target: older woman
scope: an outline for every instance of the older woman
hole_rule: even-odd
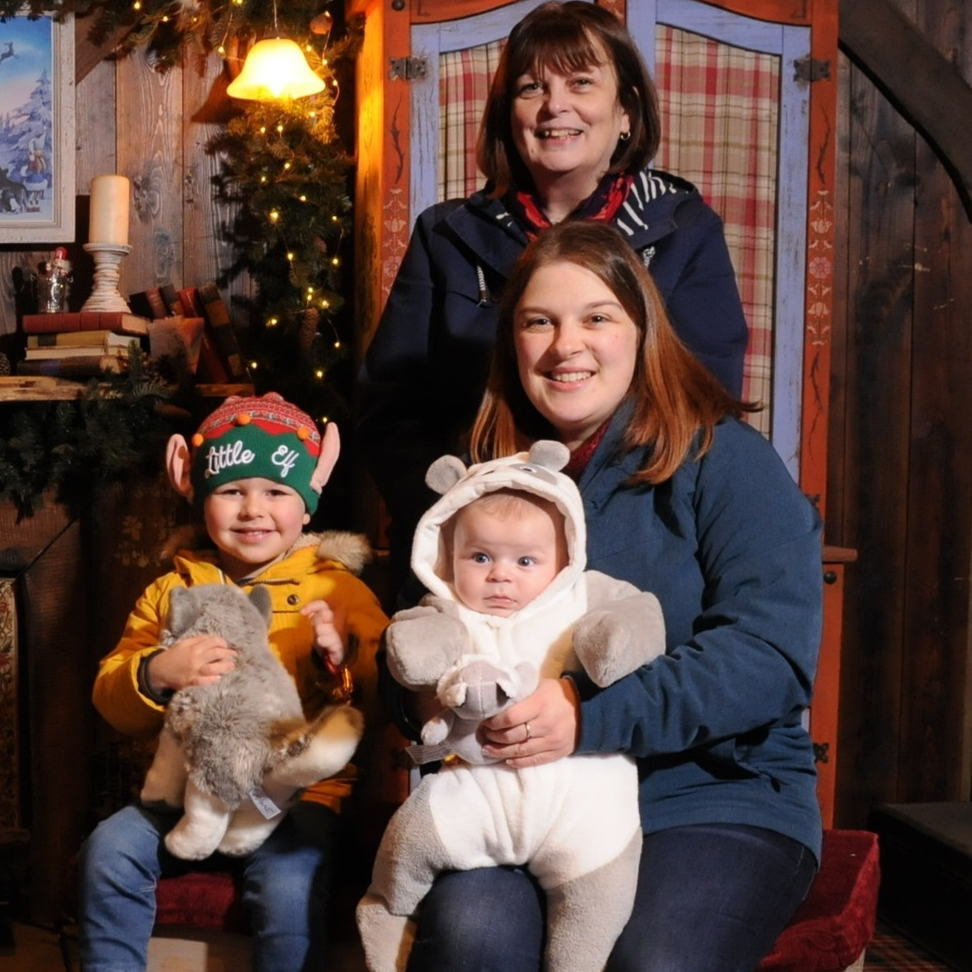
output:
[[[690,183],[647,166],[658,147],[661,127],[654,85],[633,40],[615,14],[588,2],[551,2],[532,10],[511,32],[492,83],[477,145],[477,161],[488,183],[466,201],[456,200],[434,206],[420,215],[362,371],[360,436],[363,452],[391,514],[396,586],[403,579],[411,537],[417,520],[435,497],[424,486],[424,471],[438,455],[456,450],[476,411],[485,383],[487,363],[496,328],[496,301],[513,265],[530,239],[559,221],[583,219],[615,223],[650,269],[678,333],[693,352],[730,392],[739,395],[748,333],[720,219]]]
[[[667,654],[601,691],[579,674],[543,681],[535,693],[480,727],[489,754],[527,768],[579,753],[627,753],[638,761],[643,843],[637,902],[609,962],[608,972],[743,972],[756,968],[802,900],[816,871],[821,839],[812,745],[800,718],[810,699],[821,626],[822,600],[820,519],[766,439],[737,418],[744,407],[718,384],[676,338],[645,267],[616,229],[596,222],[568,222],[552,228],[529,244],[504,290],[492,375],[472,436],[473,460],[511,453],[540,437],[566,442],[587,517],[589,565],[658,595],[667,627]],[[542,950],[543,895],[524,869],[487,868],[441,876],[422,904],[409,972],[464,970],[538,972]]]

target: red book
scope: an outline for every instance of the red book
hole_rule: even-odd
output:
[[[128,302],[134,312],[142,316],[154,319],[163,318],[170,315],[164,301],[159,287],[150,287],[143,291],[129,295]]]
[[[49,314],[25,314],[22,320],[22,331],[27,334],[57,333],[98,330],[110,330],[118,333],[142,336],[147,334],[149,321],[140,316],[121,311],[102,311],[98,312],[69,312]]]
[[[216,348],[229,376],[232,381],[245,381],[249,379],[249,375],[228,309],[220,294],[215,282],[209,282],[197,288],[197,293],[205,319],[210,326],[210,333]]]

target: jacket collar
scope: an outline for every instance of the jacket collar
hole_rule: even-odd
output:
[[[444,219],[458,240],[471,250],[475,258],[506,279],[528,240],[525,232],[516,222],[501,201],[480,190],[470,196],[464,204],[456,207]],[[677,227],[676,211],[681,204],[691,198],[702,198],[692,183],[661,170],[646,169],[637,175],[615,221],[617,226],[629,237],[634,248],[640,250],[655,243],[674,232]]]

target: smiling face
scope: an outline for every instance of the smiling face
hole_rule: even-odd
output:
[[[561,516],[551,508],[552,504],[538,505],[527,496],[487,494],[455,514],[452,555],[453,583],[457,599],[473,610],[495,616],[508,617],[526,606],[545,590],[568,561]]]
[[[574,263],[558,261],[536,267],[513,311],[513,339],[520,382],[529,400],[554,428],[563,442],[572,450],[584,443],[614,412],[627,394],[634,376],[639,345],[639,328],[609,287],[595,273]]]
[[[207,532],[220,553],[220,565],[233,581],[256,574],[283,556],[296,541],[310,518],[303,500],[295,490],[271,480],[258,477],[251,477],[219,485],[204,501],[204,518]]]
[[[630,132],[630,119],[619,100],[617,77],[601,45],[595,45],[598,61],[562,73],[551,65],[538,65],[516,79],[511,114],[512,138],[518,154],[528,170],[540,195],[546,197],[553,187],[568,189],[577,204],[593,192],[608,169],[622,133]]]

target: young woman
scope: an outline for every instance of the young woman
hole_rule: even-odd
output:
[[[602,222],[576,221],[552,227],[529,245],[505,288],[489,387],[472,433],[472,459],[480,461],[518,451],[537,438],[557,438],[568,445],[587,520],[589,566],[656,593],[665,615],[667,654],[601,691],[579,675],[542,681],[536,693],[479,727],[489,753],[517,766],[538,765],[577,754],[625,752],[637,759],[643,846],[635,909],[608,962],[608,972],[744,972],[755,968],[792,916],[815,875],[821,839],[812,746],[800,718],[810,699],[821,629],[822,599],[820,520],[767,440],[737,418],[744,409],[692,356],[674,334],[647,270],[619,232]],[[470,969],[538,972],[543,942],[543,895],[524,869],[489,868],[441,876],[423,902],[409,971]]]

